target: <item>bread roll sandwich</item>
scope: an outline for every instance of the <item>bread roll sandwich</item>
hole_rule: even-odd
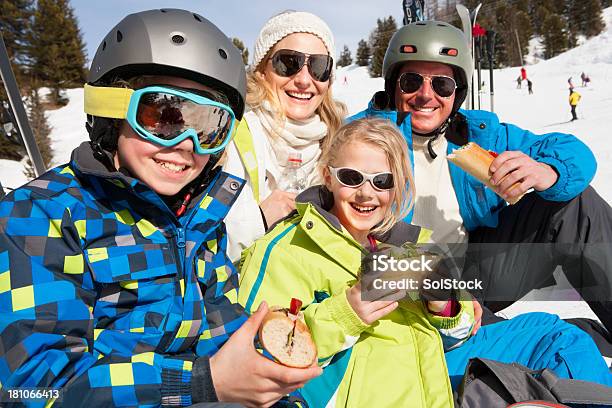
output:
[[[264,349],[278,362],[286,366],[297,368],[304,368],[309,367],[314,363],[317,356],[316,346],[313,341],[309,330],[303,320],[303,315],[299,311],[302,303],[296,299],[292,299],[292,307],[289,309],[277,307],[272,307],[264,319],[259,330],[259,340]]]
[[[447,155],[447,159],[458,166],[465,171],[476,178],[494,191],[496,191],[496,187],[490,181],[491,174],[489,171],[491,164],[497,155],[497,153],[485,150],[474,142],[470,142],[460,148],[454,150],[451,154]],[[520,200],[523,194],[509,201],[509,204],[514,204]],[[510,189],[517,187],[520,183],[515,183]]]

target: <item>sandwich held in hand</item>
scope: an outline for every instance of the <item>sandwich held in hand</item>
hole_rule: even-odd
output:
[[[497,155],[497,153],[485,150],[474,142],[470,142],[460,148],[454,150],[451,154],[447,155],[447,159],[468,173],[476,178],[495,192],[497,187],[490,182],[491,174],[489,170],[491,164]],[[508,204],[514,204],[520,200],[523,195],[512,199]],[[515,183],[510,189],[517,187],[520,183]]]
[[[303,316],[300,312],[302,301],[293,298],[289,309],[276,307],[271,308],[260,327],[259,334],[259,338],[260,342],[267,352],[271,354],[278,362],[289,367],[302,368],[310,367],[315,361],[317,354],[316,347],[313,341],[309,330],[303,320]]]

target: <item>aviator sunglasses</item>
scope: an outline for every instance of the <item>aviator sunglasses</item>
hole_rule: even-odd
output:
[[[353,188],[357,188],[364,184],[368,180],[374,188],[381,191],[389,190],[393,188],[394,186],[393,174],[389,172],[384,172],[372,174],[365,173],[355,169],[343,167],[339,168],[328,166],[330,171],[338,181],[341,184],[347,187]]]
[[[276,74],[283,77],[289,77],[294,75],[300,71],[306,63],[308,67],[308,71],[313,79],[319,82],[325,82],[330,78],[333,65],[333,57],[323,54],[308,54],[293,50],[281,49],[274,53],[271,59],[272,66]]]
[[[404,72],[399,76],[398,81],[400,90],[404,93],[413,93],[419,90],[423,84],[425,79],[429,80],[432,88],[437,95],[444,98],[448,98],[452,96],[457,87],[455,80],[451,77],[440,75],[425,75],[414,72]]]

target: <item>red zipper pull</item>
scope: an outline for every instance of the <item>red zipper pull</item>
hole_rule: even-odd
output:
[[[187,206],[189,203],[191,199],[191,193],[187,193],[184,198],[179,208],[176,212],[176,216],[179,217],[181,216],[185,213]]]
[[[376,240],[372,235],[368,234],[367,238],[370,246],[370,250],[371,252],[375,252],[377,249],[377,244]]]

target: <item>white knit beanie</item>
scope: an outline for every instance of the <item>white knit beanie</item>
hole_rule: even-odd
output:
[[[329,54],[333,59],[332,78],[335,71],[336,57],[333,36],[330,29],[326,23],[316,15],[308,12],[290,11],[286,11],[273,17],[268,20],[261,30],[255,43],[253,61],[253,67],[257,67],[276,43],[280,41],[287,36],[294,33],[310,33],[315,35],[321,39],[327,49]]]

